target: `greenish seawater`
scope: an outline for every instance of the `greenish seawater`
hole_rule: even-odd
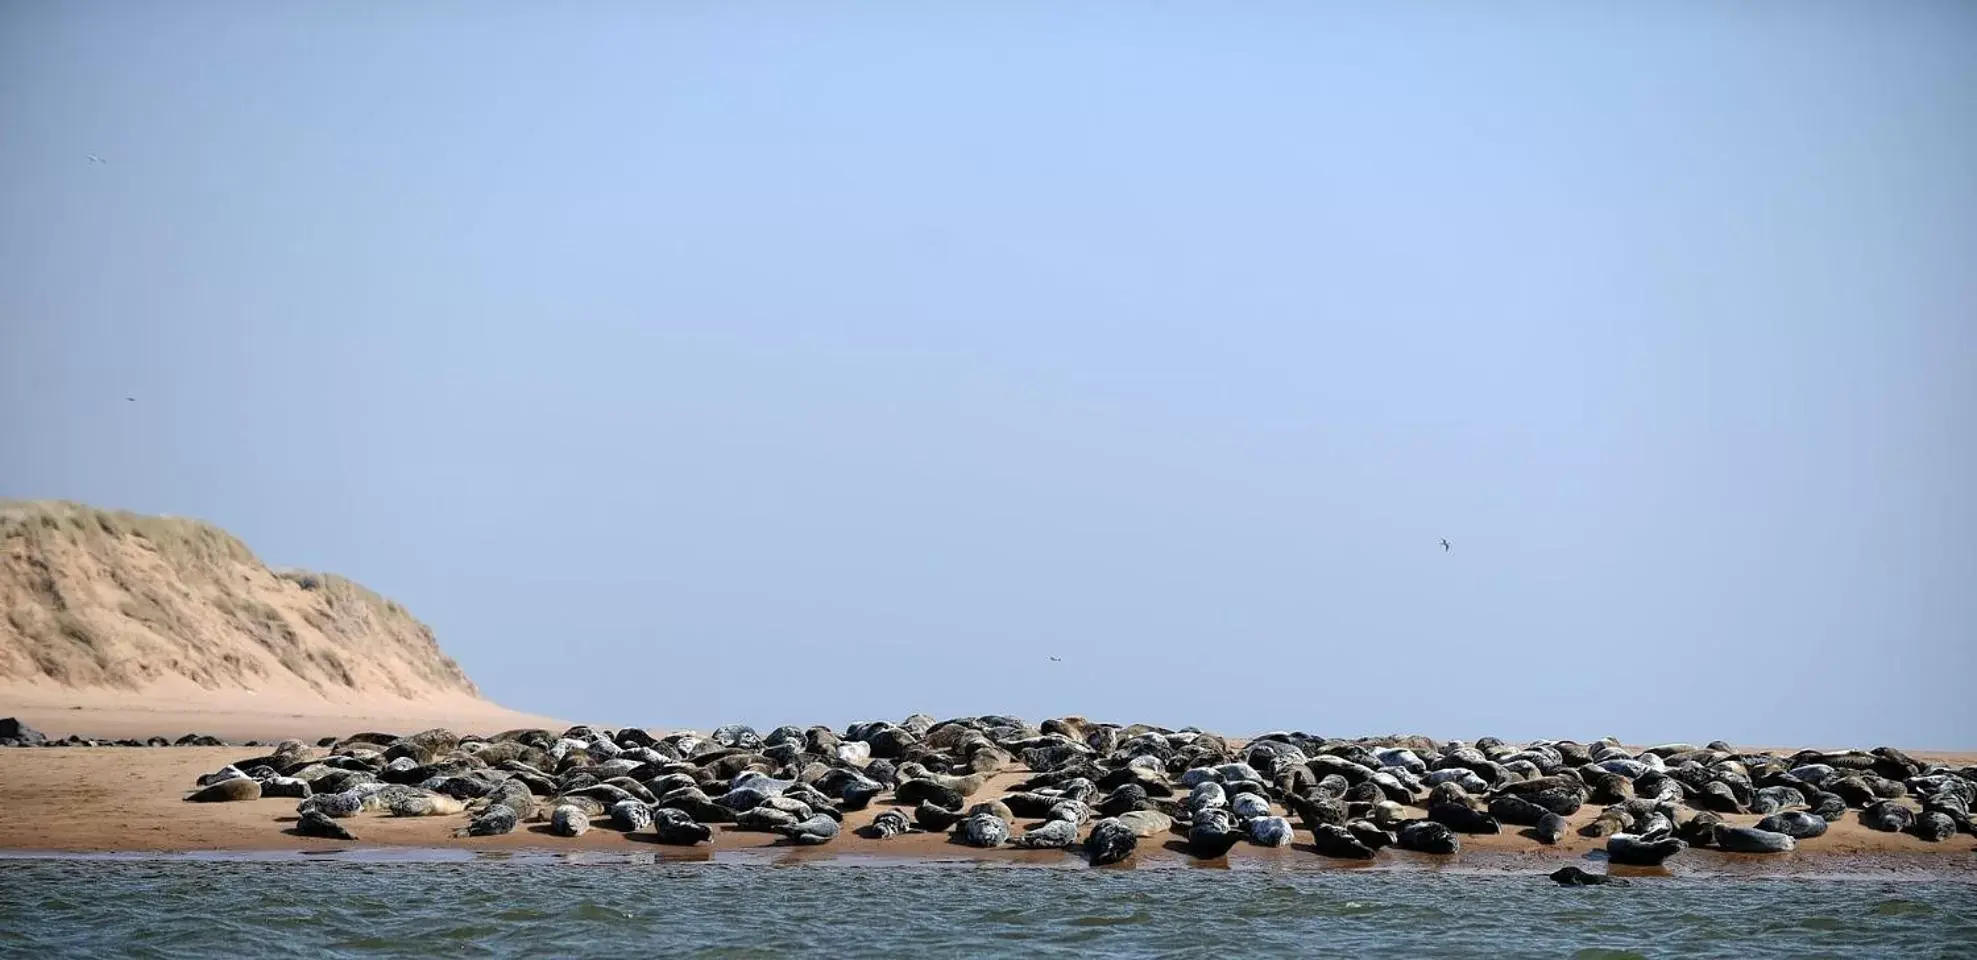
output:
[[[1061,870],[954,864],[588,862],[562,859],[395,862],[54,858],[0,860],[0,957],[294,956],[1079,957],[1437,956],[1442,957],[1977,957],[1977,885],[1954,880],[1652,878],[1621,888],[1559,888],[1538,875],[1226,870]]]

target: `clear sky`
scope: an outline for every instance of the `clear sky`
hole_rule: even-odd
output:
[[[1977,746],[1977,3],[816,4],[784,3],[467,4],[5,3],[0,12],[0,493],[203,517],[238,533],[270,563],[339,571],[399,599],[429,623],[490,697],[517,708],[622,723],[815,722],[988,711],[1198,724],[1219,729]]]

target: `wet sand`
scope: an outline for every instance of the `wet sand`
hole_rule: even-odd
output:
[[[310,852],[357,849],[636,854],[691,860],[772,857],[779,862],[835,859],[958,860],[1065,866],[1081,865],[1079,857],[1062,851],[982,850],[951,843],[945,834],[915,834],[871,841],[854,833],[888,806],[883,797],[866,810],[846,814],[844,834],[824,847],[792,847],[771,834],[717,826],[713,842],[692,848],[665,847],[645,836],[627,835],[600,821],[582,838],[550,836],[544,824],[525,824],[507,837],[454,838],[466,816],[402,818],[370,813],[342,822],[361,839],[356,844],[294,835],[295,799],[276,799],[214,804],[183,803],[198,776],[257,753],[252,747],[130,748],[0,748],[0,851],[65,853]],[[1612,868],[1615,874],[1827,875],[1891,874],[1952,875],[1977,879],[1977,841],[1964,834],[1940,843],[1866,829],[1850,810],[1846,818],[1792,853],[1760,856],[1691,849],[1660,869]],[[1463,835],[1461,853],[1447,858],[1387,849],[1367,865],[1318,857],[1301,828],[1291,848],[1269,849],[1241,843],[1223,860],[1197,861],[1185,854],[1180,835],[1143,839],[1134,860],[1143,866],[1271,866],[1304,869],[1404,869],[1541,871],[1588,859],[1605,841],[1572,834],[1551,848],[1512,830],[1501,835]],[[1019,771],[998,774],[970,803],[997,797],[1028,776]],[[1574,829],[1593,819],[1599,809],[1590,805],[1570,819]],[[1938,759],[1969,764],[1972,754],[1935,755]],[[1743,826],[1761,819],[1753,814],[1725,818]]]

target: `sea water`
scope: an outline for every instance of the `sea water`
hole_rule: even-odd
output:
[[[1177,869],[1061,870],[975,863],[687,862],[570,856],[311,860],[249,857],[225,859],[33,858],[0,860],[0,956],[203,957],[211,956],[1014,957],[1267,957],[1271,956],[1640,957],[1977,956],[1977,884],[1956,880],[1639,877],[1626,887],[1562,888],[1540,875]]]

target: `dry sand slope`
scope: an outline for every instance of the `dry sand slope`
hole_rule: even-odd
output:
[[[54,501],[0,501],[0,716],[16,715],[48,734],[115,737],[209,733],[229,739],[315,737],[379,726],[407,729],[440,725],[489,731],[524,726],[560,726],[487,703],[459,665],[442,652],[431,630],[398,604],[334,574],[270,570],[237,538],[197,520],[140,516]]]

